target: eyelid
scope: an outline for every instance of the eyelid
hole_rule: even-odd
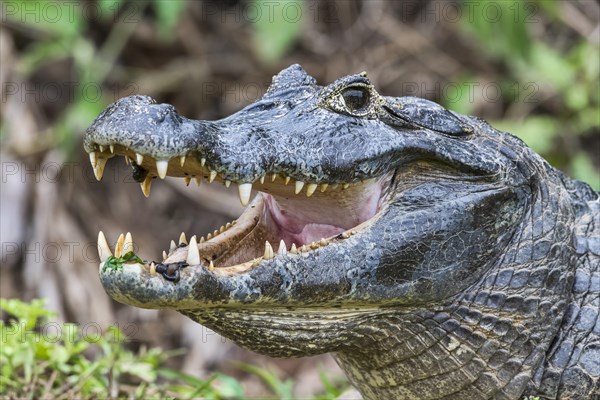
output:
[[[357,82],[343,88],[338,92],[341,93],[342,93],[348,90],[357,89],[365,89],[369,92],[371,92],[371,85],[364,83]]]

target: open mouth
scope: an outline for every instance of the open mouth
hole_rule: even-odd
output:
[[[323,247],[338,244],[371,224],[386,206],[390,187],[394,177],[392,173],[360,181],[336,182],[305,182],[291,178],[280,171],[273,171],[262,176],[252,183],[237,183],[241,204],[247,207],[237,220],[228,223],[212,233],[192,235],[189,240],[183,232],[177,241],[173,240],[168,251],[163,251],[163,261],[144,262],[143,267],[152,275],[158,273],[168,280],[179,281],[180,269],[191,266],[199,266],[224,275],[232,275],[248,271],[258,266],[263,262],[281,256],[301,256]],[[134,179],[140,183],[144,196],[149,197],[153,180],[157,177],[164,179],[167,175],[183,178],[187,186],[193,180],[199,185],[204,181],[209,183],[220,182],[229,187],[232,183],[224,173],[219,173],[203,159],[191,154],[174,157],[169,160],[156,160],[118,144],[96,144],[97,151],[89,153],[96,178],[101,180],[107,160],[116,155],[122,155],[132,167]],[[119,237],[115,249],[115,257],[120,257],[133,247],[131,234]],[[104,236],[100,232],[98,246],[102,264],[112,253]],[[258,192],[250,202],[253,191]]]

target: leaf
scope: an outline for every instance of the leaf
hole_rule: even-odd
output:
[[[135,255],[133,251],[131,251],[120,257],[109,256],[105,262],[102,271],[105,272],[108,268],[112,272],[118,271],[122,269],[124,263],[131,263],[135,262],[141,264],[145,263],[142,259]]]
[[[283,2],[274,2],[270,0],[254,0],[248,8],[249,12],[248,19],[253,22],[253,36],[254,48],[257,54],[262,61],[268,64],[276,63],[293,44],[300,34],[303,11],[301,0],[290,0]]]
[[[236,399],[245,399],[245,393],[243,388],[239,381],[233,378],[226,375],[221,374],[217,374],[217,378],[215,380],[215,386],[218,392],[221,397]]]
[[[46,0],[40,1],[31,1],[22,0],[18,1],[10,1],[7,5],[2,7],[3,13],[3,17],[15,23],[26,25],[35,30],[42,31],[46,34],[64,38],[74,38],[80,35],[85,25],[83,19],[82,4],[74,1],[58,2]]]
[[[546,81],[553,85],[557,90],[564,90],[574,81],[575,73],[575,68],[567,61],[565,57],[555,50],[542,43],[536,42],[532,47],[531,65],[524,66],[529,72],[529,76],[538,80]]]
[[[134,375],[147,382],[155,382],[157,375],[157,371],[150,364],[142,362],[129,362],[121,364],[121,372],[128,373]]]
[[[166,368],[162,368],[158,370],[159,375],[166,378],[174,380],[176,379],[196,388],[203,388],[209,385],[217,376],[211,376],[208,380],[204,380],[182,372]]]
[[[271,371],[259,367],[254,365],[243,363],[236,363],[240,369],[255,375],[265,382],[282,400],[288,400],[293,398],[293,383],[291,380],[281,381],[278,376]]]
[[[548,153],[553,148],[553,141],[560,131],[560,127],[555,118],[547,116],[534,116],[521,121],[495,121],[492,125],[497,129],[514,134],[522,139],[527,145],[540,154]]]
[[[528,5],[523,2],[512,1],[508,2],[501,2],[490,0],[466,3],[463,9],[466,17],[461,20],[463,29],[471,33],[472,38],[478,41],[485,52],[499,59],[504,59],[510,65],[512,59],[517,58],[525,60],[529,58],[529,53],[531,42],[526,25],[529,21],[530,10]]]
[[[158,31],[161,38],[170,41],[175,37],[174,32],[180,16],[186,4],[186,1],[160,0],[154,0],[154,5],[156,10],[158,22]]]
[[[600,189],[600,175],[588,155],[580,151],[574,158],[571,163],[571,169],[575,178],[581,180],[590,184],[594,190],[599,191]]]

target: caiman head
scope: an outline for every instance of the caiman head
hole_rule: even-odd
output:
[[[100,278],[107,293],[119,302],[140,307],[175,309],[251,350],[277,357],[302,356],[330,352],[348,354],[370,348],[368,343],[397,335],[380,326],[383,316],[405,315],[407,321],[419,314],[410,338],[426,330],[423,318],[435,325],[444,322],[433,318],[482,285],[521,232],[541,175],[547,175],[548,166],[516,137],[493,129],[484,121],[454,113],[433,102],[413,97],[396,98],[379,95],[364,73],[344,77],[327,86],[321,86],[297,64],[278,73],[263,98],[229,117],[216,121],[198,121],[179,116],[172,105],[158,104],[147,96],[126,97],[109,106],[87,130],[84,145],[99,180],[107,160],[118,154],[132,162],[134,177],[148,196],[153,179],[167,176],[237,185],[242,204],[247,206],[240,218],[212,233],[187,232],[170,250],[160,262],[133,256],[131,235],[118,239],[114,257],[101,232],[99,236]],[[400,328],[398,342],[410,335]]]

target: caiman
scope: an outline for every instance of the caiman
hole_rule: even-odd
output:
[[[115,155],[126,156],[145,195],[149,195],[152,180],[166,176],[236,185],[245,210],[238,219],[207,235],[181,236],[160,261],[146,261],[134,254],[131,234],[119,238],[113,253],[101,231],[99,235],[100,279],[107,293],[118,302],[144,308],[175,310],[249,349],[273,357],[297,357],[331,353],[364,399],[517,399],[531,394],[546,399],[587,399],[600,397],[600,195],[587,184],[568,178],[511,134],[496,130],[483,120],[449,111],[436,103],[416,97],[390,97],[379,95],[365,73],[343,77],[323,88],[297,64],[276,74],[264,97],[230,116],[213,122],[180,117],[172,105],[158,104],[148,96],[130,96],[111,104],[86,131],[84,142],[97,178],[101,178],[107,160]]]

